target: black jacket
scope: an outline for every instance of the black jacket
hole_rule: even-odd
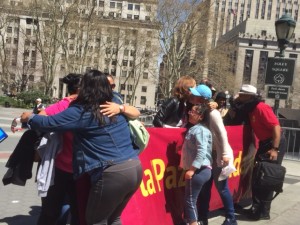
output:
[[[182,118],[187,115],[187,112],[189,107],[186,106],[184,101],[180,101],[178,98],[174,97],[171,98],[166,100],[162,105],[160,109],[155,116],[153,122],[154,127],[163,127],[164,124],[175,127]]]
[[[13,152],[9,158],[8,162],[6,163],[6,167],[9,168],[2,180],[4,185],[10,184],[10,183],[23,186],[26,184],[26,180],[32,178],[32,170],[34,159],[35,147],[36,143],[40,140],[39,136],[36,131],[31,130],[27,130],[23,134]]]

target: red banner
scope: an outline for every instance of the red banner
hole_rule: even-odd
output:
[[[179,167],[180,157],[180,151],[184,138],[185,129],[157,128],[148,128],[150,135],[150,139],[148,147],[140,156],[144,171],[143,180],[138,190],[128,204],[122,215],[122,221],[124,225],[140,225],[138,224],[149,225],[157,224],[170,225],[177,224],[182,222],[184,188],[184,175],[183,170]],[[227,128],[229,143],[233,149],[235,158],[234,164],[238,170],[230,176],[229,183],[230,189],[234,195],[235,200],[241,198],[248,187],[249,181],[245,182],[243,186],[239,186],[243,149],[248,148],[250,141],[247,129],[243,126],[228,126]],[[210,205],[210,211],[222,207],[222,203],[215,187],[213,187]],[[247,176],[242,177],[249,180]]]

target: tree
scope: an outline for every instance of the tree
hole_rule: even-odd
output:
[[[161,24],[160,35],[160,40],[162,51],[161,55],[162,61],[160,69],[160,77],[158,89],[158,94],[160,98],[169,96],[176,80],[183,75],[189,75],[195,78],[199,82],[202,78],[207,77],[214,82],[216,87],[220,90],[229,89],[233,81],[233,77],[235,68],[235,46],[229,45],[216,48],[212,40],[217,32],[214,2],[209,0],[199,1],[163,0],[161,0],[158,9],[159,9],[158,18]]]

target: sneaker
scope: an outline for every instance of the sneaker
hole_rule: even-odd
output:
[[[237,225],[237,221],[234,219],[232,219],[226,218],[222,225]]]

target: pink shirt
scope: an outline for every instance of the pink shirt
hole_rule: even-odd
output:
[[[73,134],[70,132],[65,132],[63,135],[63,146],[62,151],[57,154],[55,161],[55,166],[60,169],[66,172],[72,173],[73,172],[72,165],[72,157],[73,153],[72,150],[73,138]],[[45,109],[46,114],[50,116],[58,113],[64,110],[69,106],[70,102],[74,100],[75,98],[66,97],[64,98],[58,102],[51,105]]]

